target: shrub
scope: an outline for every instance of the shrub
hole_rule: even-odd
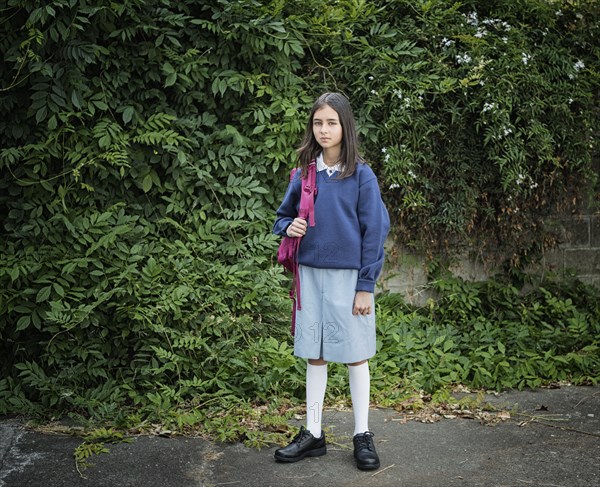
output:
[[[538,387],[552,382],[597,383],[600,379],[600,344],[598,340],[600,329],[600,300],[594,287],[575,281],[563,282],[547,279],[527,292],[522,292],[509,282],[495,279],[483,282],[467,282],[459,278],[443,274],[432,279],[430,287],[438,296],[423,307],[408,306],[398,295],[383,295],[378,302],[379,334],[378,353],[372,361],[374,370],[374,391],[381,391],[381,401],[393,404],[398,396],[390,393],[390,389],[401,396],[406,386],[417,386],[431,393],[440,388],[464,383],[476,388],[502,390],[508,388]]]
[[[591,3],[523,1],[515,2],[367,2],[195,1],[145,0],[123,3],[56,0],[49,2],[9,0],[0,14],[0,90],[0,262],[0,412],[55,410],[119,420],[136,410],[153,417],[166,417],[177,407],[199,407],[218,398],[226,402],[265,400],[276,392],[291,400],[298,395],[303,371],[289,355],[287,298],[281,288],[287,279],[273,262],[277,241],[269,232],[311,101],[322,90],[342,90],[353,100],[366,155],[378,172],[399,241],[441,252],[475,244],[498,252],[516,265],[553,240],[540,223],[548,212],[567,208],[593,183],[591,160],[598,149],[590,129],[597,125],[598,12]],[[412,342],[386,337],[381,346],[382,358],[395,356],[400,342],[407,355],[401,362],[379,358],[378,381],[394,381],[406,373],[427,388],[461,379],[492,387],[508,384],[503,363],[492,351],[524,349],[493,333],[495,315],[472,316],[469,308],[462,315],[473,336],[448,328],[448,340],[430,342],[428,315],[413,312],[392,319],[414,320],[423,330]],[[565,308],[567,322],[554,322],[560,314],[543,315],[549,328],[583,330],[585,309],[548,298],[543,308]],[[549,373],[537,358],[521,374],[525,384]],[[590,365],[579,349],[559,356],[588,372]],[[474,289],[473,309],[483,312],[481,295]],[[496,338],[481,348],[477,340],[482,336]],[[549,343],[554,335],[548,329],[539,336]],[[542,311],[527,306],[530,320]],[[343,380],[333,380],[333,390],[342,390]],[[472,364],[483,364],[490,376]],[[292,369],[287,379],[279,372]]]

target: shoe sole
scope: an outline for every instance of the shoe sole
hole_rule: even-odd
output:
[[[322,447],[317,449],[309,451],[299,456],[295,457],[282,457],[275,455],[274,456],[277,461],[287,463],[293,463],[301,460],[307,457],[315,457],[322,456],[326,454],[326,447]]]
[[[380,468],[380,463],[376,463],[378,464],[368,465],[358,465],[357,463],[357,468],[360,470],[375,470],[379,468]]]

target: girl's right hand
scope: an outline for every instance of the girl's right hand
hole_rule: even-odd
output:
[[[307,227],[307,223],[305,219],[299,218],[295,218],[291,224],[288,227],[286,231],[287,235],[291,237],[300,237],[306,234]]]

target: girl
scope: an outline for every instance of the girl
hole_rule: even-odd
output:
[[[300,169],[290,183],[277,215],[273,230],[276,235],[302,236],[298,257],[303,309],[296,311],[296,329],[294,341],[294,355],[308,360],[306,375],[306,424],[288,446],[275,450],[275,459],[282,462],[296,462],[308,456],[320,456],[326,453],[325,435],[321,428],[321,417],[327,380],[327,363],[331,361],[347,364],[355,424],[353,442],[357,468],[364,470],[378,469],[380,463],[368,425],[370,382],[368,359],[374,355],[376,348],[374,302],[373,293],[384,259],[383,245],[389,229],[389,217],[381,198],[376,176],[359,154],[354,117],[348,100],[340,93],[324,93],[313,105],[302,144],[298,151]],[[301,177],[306,177],[309,164],[315,160],[317,165],[317,195],[315,199],[315,227],[309,227],[304,219],[297,218],[301,188]]]

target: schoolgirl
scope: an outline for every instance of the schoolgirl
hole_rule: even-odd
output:
[[[384,244],[389,228],[389,216],[382,201],[376,176],[359,154],[355,121],[349,101],[340,93],[324,93],[313,105],[302,144],[298,151],[300,170],[291,181],[277,214],[273,230],[277,235],[302,236],[298,257],[301,291],[301,310],[296,311],[296,330],[294,340],[294,355],[308,360],[306,374],[306,427],[302,427],[290,444],[275,451],[275,460],[282,462],[296,462],[308,456],[320,456],[326,453],[325,435],[321,428],[322,411],[327,381],[327,362],[347,363],[355,426],[353,440],[357,468],[364,470],[379,469],[380,462],[368,424],[370,393],[370,375],[368,361],[376,352],[374,289],[384,261]],[[310,227],[304,219],[297,218],[301,191],[301,177],[307,176],[309,163],[315,160],[317,165],[317,194],[315,200],[315,226]]]

